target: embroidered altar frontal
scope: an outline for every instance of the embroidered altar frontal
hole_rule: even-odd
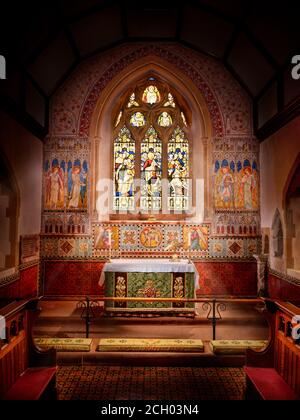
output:
[[[160,273],[134,272],[105,272],[105,297],[115,297],[120,298],[124,297],[151,298],[181,298],[194,299],[194,273],[180,273],[164,272]],[[167,315],[174,314],[194,314],[194,303],[166,302],[106,302],[105,308],[107,313],[112,315],[126,313],[136,314],[141,312],[146,313],[163,313]]]

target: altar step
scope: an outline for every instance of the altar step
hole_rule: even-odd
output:
[[[130,353],[76,353],[58,353],[57,361],[59,366],[109,366],[154,367],[225,367],[241,367],[245,365],[245,356],[217,356],[205,353],[194,354],[170,353],[135,353]]]
[[[153,367],[157,366],[164,367],[222,367],[240,367],[245,365],[245,355],[216,355],[212,353],[209,342],[203,341],[204,347],[203,352],[184,352],[186,353],[178,352],[118,352],[114,351],[100,352],[93,350],[89,352],[58,352],[57,357],[57,361],[60,366],[66,366],[70,365],[75,366],[136,366],[140,367],[145,366]]]

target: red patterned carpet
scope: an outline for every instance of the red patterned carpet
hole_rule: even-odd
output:
[[[241,368],[222,368],[166,367],[124,367],[116,366],[112,367],[105,366],[101,367],[60,367],[58,374],[58,395],[60,400],[243,400],[245,385],[245,376]]]

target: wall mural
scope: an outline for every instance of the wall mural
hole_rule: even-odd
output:
[[[86,235],[77,235],[73,237],[62,235],[43,235],[42,240],[41,254],[44,259],[89,259],[94,260],[111,258],[170,258],[176,255],[183,258],[190,258],[194,260],[211,259],[248,259],[260,251],[261,243],[260,237],[254,236],[239,237],[239,236],[224,237],[211,234],[211,227],[208,223],[200,225],[185,223],[176,224],[172,223],[119,223],[94,223],[92,229],[92,236]]]
[[[63,160],[59,161],[56,157],[52,159],[46,159],[44,167],[44,184],[45,188],[44,193],[44,208],[50,210],[63,209],[65,200],[65,191],[64,186],[65,182],[66,162]]]
[[[49,136],[46,140],[44,151],[43,202],[41,248],[42,259],[48,260],[96,260],[108,258],[110,252],[113,257],[168,257],[179,251],[181,256],[198,260],[251,259],[254,254],[260,252],[259,181],[259,144],[253,137],[251,122],[251,101],[230,74],[215,60],[178,45],[165,43],[152,46],[143,44],[125,45],[87,61],[75,71],[54,96],[51,103],[51,116]],[[102,89],[122,70],[139,59],[148,55],[160,57],[190,78],[202,94],[211,116],[213,130],[211,154],[209,160],[211,166],[213,211],[211,220],[204,224],[162,222],[150,223],[97,223],[89,207],[91,167],[89,130],[92,114]],[[189,163],[185,158],[188,146],[183,135],[179,138],[174,132],[174,142],[169,145],[169,161],[170,207],[176,207],[175,200],[188,198],[188,191],[179,185],[176,170],[189,172]],[[125,173],[123,160],[141,151],[136,149],[130,140],[125,139],[131,148],[127,157],[122,141],[116,142],[115,158],[116,182],[116,200],[125,197],[123,208],[127,209],[133,206],[130,193],[135,188],[130,182],[130,171]],[[143,127],[145,116],[137,114],[142,101],[152,107],[163,98],[150,84],[140,99],[133,93],[129,99],[128,108],[132,110],[132,126]],[[176,100],[170,92],[167,102],[161,104],[167,108],[157,116],[157,124],[164,130],[170,126]],[[145,141],[151,136],[148,132],[143,146],[149,155],[154,144]],[[113,125],[121,132],[122,110]],[[146,158],[142,170],[147,188]],[[181,160],[179,164],[174,157],[179,147]],[[149,190],[145,189],[145,207],[149,207],[147,199]],[[182,112],[182,121],[186,126],[186,115]],[[126,168],[130,170],[129,159]]]
[[[230,138],[225,140],[219,139],[214,142],[214,202],[216,211],[234,211],[257,212],[259,209],[259,177],[258,154],[258,145],[256,141],[251,139],[242,139]]]
[[[44,174],[43,181],[44,189],[43,193],[44,199],[44,208],[45,212],[65,211],[69,212],[80,211],[86,212],[88,207],[88,187],[89,165],[89,146],[86,141],[82,141],[77,138],[47,138],[44,151]]]

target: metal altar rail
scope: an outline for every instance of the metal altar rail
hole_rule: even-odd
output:
[[[81,318],[85,320],[86,330],[86,338],[89,338],[90,328],[90,324],[96,317],[95,312],[95,308],[100,308],[100,302],[115,302],[119,303],[128,302],[157,303],[161,302],[176,303],[202,303],[202,308],[207,314],[206,319],[211,321],[213,340],[216,340],[216,332],[217,322],[222,319],[221,313],[226,311],[228,304],[242,304],[261,305],[263,309],[265,306],[265,301],[261,298],[245,299],[247,298],[206,298],[194,299],[162,298],[137,298],[133,297],[127,298],[105,297],[97,299],[91,299],[87,296],[85,300],[80,300],[77,304],[77,308],[82,309]]]

